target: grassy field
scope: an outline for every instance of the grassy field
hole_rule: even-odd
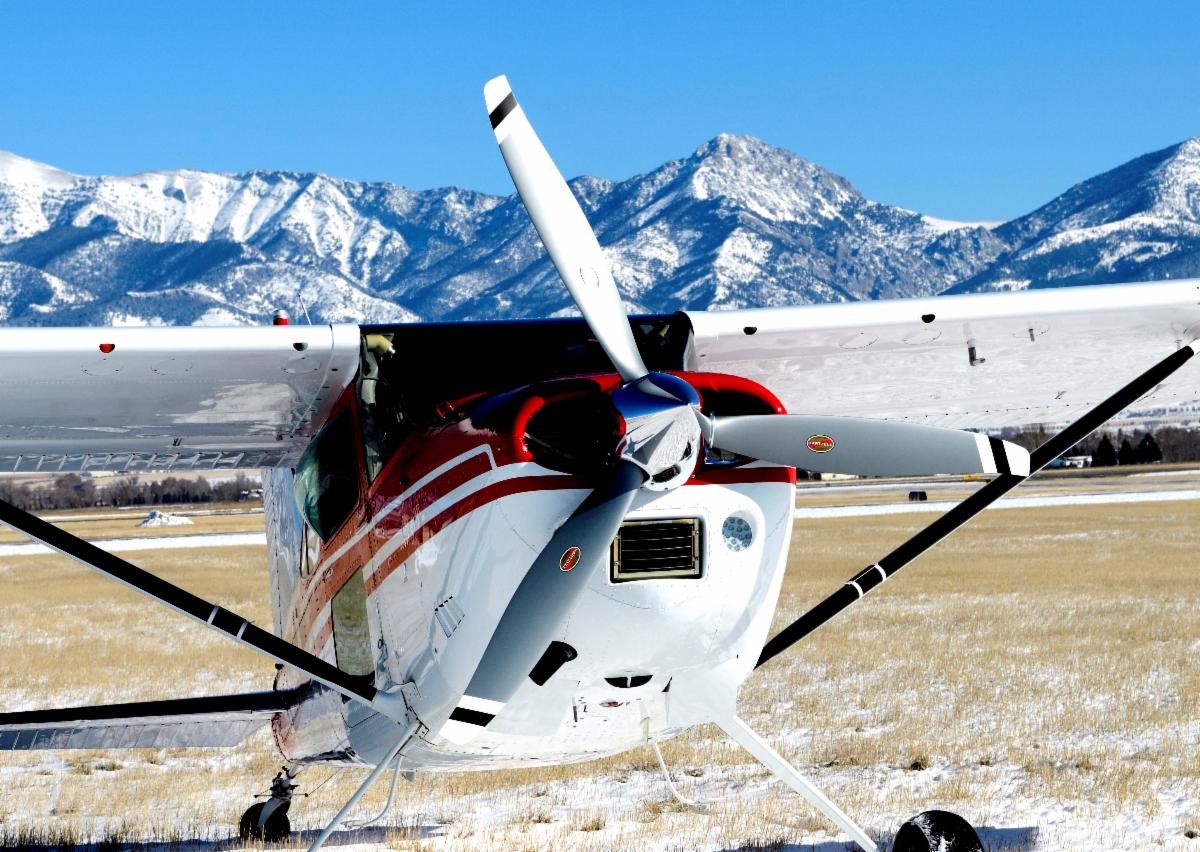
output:
[[[743,716],[875,835],[889,838],[904,818],[929,807],[947,807],[986,827],[991,849],[1193,849],[1184,832],[1200,832],[1200,613],[1196,608],[1200,505],[1180,502],[1021,509],[986,514],[747,682],[739,705]],[[590,764],[537,771],[422,776],[401,785],[387,828],[347,833],[341,841],[363,848],[460,849],[780,849],[801,841],[830,852],[826,823],[711,728],[698,728],[665,745],[664,753],[686,795],[716,800],[696,814],[667,797],[652,753],[645,749]],[[0,691],[4,710],[266,688],[272,665],[55,556],[0,558]],[[194,845],[216,840],[226,849],[238,816],[279,766],[265,731],[233,751],[43,752],[0,755],[0,843],[12,845],[75,841]],[[797,522],[778,620],[781,626],[932,518],[915,514]],[[139,552],[137,563],[269,625],[262,548],[228,548],[215,551]],[[301,779],[313,795],[295,805],[292,826],[310,831],[324,823],[361,780],[364,771],[316,768]],[[364,815],[381,808],[388,786],[381,782],[359,808]],[[857,497],[830,493],[826,503],[854,503]]]

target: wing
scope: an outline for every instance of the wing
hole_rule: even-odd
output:
[[[8,328],[0,336],[0,471],[186,469],[278,466],[293,463],[357,369],[360,336],[357,326],[282,326],[229,328],[182,327],[160,328]]]
[[[0,713],[0,750],[202,747],[237,746],[277,713],[294,705],[302,698],[299,691],[266,692],[8,713]]]
[[[719,312],[687,312],[694,333],[691,366],[696,369],[736,374],[756,380],[775,392],[790,410],[797,413],[855,415],[963,428],[1063,422],[1092,407],[1131,377],[1200,336],[1200,280],[1080,287],[1022,292]],[[1176,413],[1200,411],[1200,363],[1192,362],[1133,406],[1138,411],[1164,409]]]

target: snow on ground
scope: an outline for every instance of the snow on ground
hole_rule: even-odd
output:
[[[187,517],[157,510],[152,510],[144,521],[137,526],[144,528],[149,527],[193,525],[194,522]]]
[[[167,549],[180,549],[266,545],[265,533],[228,533],[222,534],[184,535],[165,537],[146,537],[96,540],[91,543],[104,550],[111,552],[122,552]],[[30,543],[0,545],[0,556],[44,555],[53,551],[44,545]]]

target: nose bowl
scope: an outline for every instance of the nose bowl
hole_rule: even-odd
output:
[[[653,372],[637,381],[624,385],[613,393],[613,402],[626,424],[625,436],[619,451],[620,457],[635,464],[648,475],[646,487],[656,490],[670,490],[686,480],[700,446],[700,425],[694,413],[699,404],[698,394],[688,383],[674,376]]]

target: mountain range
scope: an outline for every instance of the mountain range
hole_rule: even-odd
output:
[[[356,182],[313,173],[255,171],[230,175],[180,169],[114,177],[84,177],[0,151],[0,325],[262,323],[280,306],[311,321],[396,322],[549,316],[574,310],[516,195],[501,197],[455,187],[418,191],[383,183]],[[647,174],[616,182],[584,176],[570,182],[605,248],[628,309],[635,312],[738,308],[1200,276],[1200,137],[1143,156],[1079,184],[1027,215],[1002,223],[950,223],[866,198],[845,179],[793,153],[751,137],[724,134]]]

